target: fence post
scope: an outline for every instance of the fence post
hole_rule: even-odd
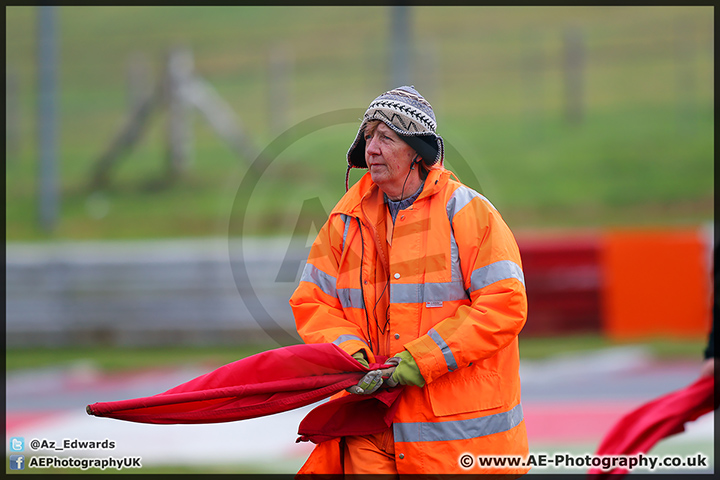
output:
[[[291,81],[290,77],[291,73],[291,60],[287,49],[280,47],[276,47],[271,50],[269,54],[268,65],[268,90],[267,88],[269,118],[268,123],[271,132],[278,135],[288,127],[288,114],[290,97],[289,93]]]
[[[39,6],[38,11],[37,39],[38,109],[39,177],[38,185],[39,213],[39,223],[42,230],[48,234],[56,228],[59,206],[58,195],[56,109],[57,44],[58,40],[56,30],[57,18],[57,6]]]
[[[685,131],[691,130],[694,125],[695,100],[697,85],[696,73],[694,68],[695,64],[694,33],[693,26],[688,19],[677,19],[674,26],[675,32],[673,45],[677,110],[677,120],[678,128]]]
[[[117,162],[123,152],[128,150],[138,142],[142,134],[145,130],[151,114],[160,102],[160,88],[158,87],[156,92],[150,94],[138,104],[138,106],[130,113],[126,123],[104,153],[99,158],[94,167],[89,187],[93,190],[96,190],[104,187],[108,184],[110,172],[112,168]]]
[[[150,71],[150,66],[148,57],[143,53],[139,52],[132,55],[128,61],[127,70],[128,92],[128,111],[132,112],[139,108],[143,101],[152,94],[152,81]]]
[[[443,103],[437,98],[438,92],[440,65],[437,40],[433,39],[423,39],[419,44],[419,48],[422,53],[423,60],[417,63],[416,69],[418,76],[420,87],[419,89],[425,98],[429,99],[433,99],[433,105],[437,104],[435,111],[442,110],[441,104]]]
[[[19,105],[18,98],[19,92],[17,76],[16,72],[12,68],[7,68],[6,73],[6,154],[9,160],[19,152],[20,124]]]
[[[584,115],[584,83],[585,49],[582,32],[577,28],[569,28],[565,30],[564,39],[564,59],[565,97],[565,112],[566,120],[571,124],[578,124],[582,122]]]
[[[192,141],[192,135],[190,113],[190,104],[184,91],[191,80],[194,68],[192,54],[186,48],[175,48],[168,54],[167,69],[165,79],[166,84],[165,93],[167,95],[168,115],[167,133],[168,137],[168,161],[167,180],[172,181],[180,177],[187,171],[191,161]]]
[[[545,116],[545,74],[547,66],[547,60],[545,55],[543,38],[538,31],[527,32],[523,42],[526,46],[521,60],[522,64],[520,69],[524,95],[525,128],[530,139],[535,139],[542,136]]]
[[[390,57],[391,83],[390,88],[394,88],[412,83],[410,80],[411,76],[411,67],[413,63],[410,37],[411,33],[411,21],[410,19],[411,7],[402,4],[400,5],[391,6],[391,20],[390,24],[391,32],[390,36],[391,42],[390,49],[391,59]]]

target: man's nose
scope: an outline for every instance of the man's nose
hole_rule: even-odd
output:
[[[380,153],[378,143],[375,136],[373,135],[368,141],[367,139],[366,153],[372,155],[379,155]]]

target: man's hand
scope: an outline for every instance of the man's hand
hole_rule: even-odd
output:
[[[390,379],[389,378],[393,371],[393,368],[381,370],[379,369],[368,372],[357,384],[346,389],[349,393],[358,394],[371,394],[378,390],[382,386],[384,379],[383,377]],[[369,364],[363,353],[362,349],[351,356],[366,368],[370,365]],[[391,362],[389,358],[387,363],[396,365],[398,362]]]
[[[404,350],[388,360],[386,363],[393,363],[397,365],[390,378],[385,381],[387,386],[392,387],[399,385],[412,385],[422,387],[425,385],[425,381],[420,372],[418,365],[412,356],[408,351]]]
[[[382,370],[374,370],[367,373],[357,384],[346,389],[349,393],[358,394],[365,394],[365,395],[373,393],[380,388],[383,382],[382,374]]]
[[[369,366],[368,360],[367,360],[363,351],[362,349],[351,356],[366,368]]]

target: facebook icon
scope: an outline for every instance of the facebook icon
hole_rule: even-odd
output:
[[[10,463],[10,469],[13,470],[24,470],[24,455],[10,455],[9,459]]]

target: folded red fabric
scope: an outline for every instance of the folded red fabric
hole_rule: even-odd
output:
[[[714,400],[714,379],[711,375],[700,378],[688,386],[657,398],[646,403],[622,417],[603,439],[596,452],[595,456],[620,455],[631,455],[648,452],[657,442],[667,437],[684,431],[684,424],[697,418],[717,408],[717,400]],[[611,477],[616,480],[622,475],[628,473],[628,469],[619,467],[609,471],[603,471],[598,468],[591,468],[588,473],[594,480]]]
[[[370,395],[348,395],[333,399],[316,407],[301,421],[298,432],[300,436],[295,442],[310,441],[317,444],[337,437],[355,435],[367,435],[381,432],[387,429],[392,423],[398,404],[398,400],[403,387],[399,386],[391,389],[382,389]]]
[[[242,420],[286,411],[315,403],[356,384],[365,373],[375,368],[388,368],[383,364],[373,364],[366,368],[337,346],[329,344],[294,345],[263,352],[229,364],[154,396],[119,401],[95,403],[87,406],[87,412],[92,415],[142,423],[165,424],[215,423]],[[393,408],[402,388],[381,390],[372,395],[349,395],[321,405],[312,410],[301,424],[305,429],[300,432],[301,440],[318,442],[341,435],[353,435],[355,431],[375,433],[387,428],[392,422]],[[356,408],[364,412],[364,418],[359,422]]]

